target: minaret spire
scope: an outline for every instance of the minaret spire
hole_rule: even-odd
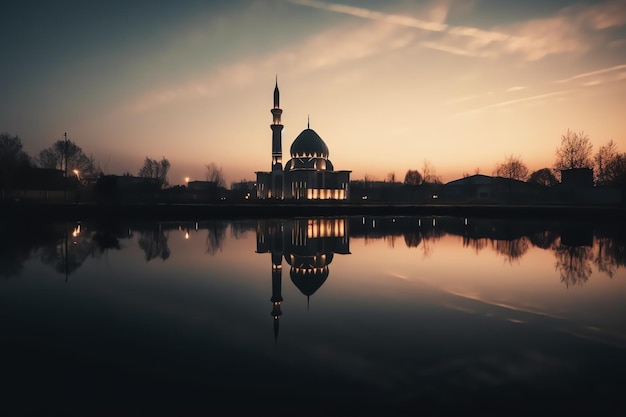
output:
[[[307,115],[307,129],[311,128],[310,127],[310,115]]]
[[[277,81],[277,76],[276,74],[276,79],[274,93],[274,108],[278,109],[280,107],[279,102],[279,91]],[[274,121],[275,123],[277,122],[275,121]],[[280,123],[280,118],[279,121]]]
[[[273,107],[271,110],[273,117],[273,122],[270,126],[272,131],[272,174],[271,197],[281,199],[283,198],[282,156],[282,134],[283,126],[281,122],[282,109],[280,107],[280,95],[277,82],[277,74],[273,97]]]

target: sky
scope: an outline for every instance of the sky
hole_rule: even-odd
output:
[[[445,182],[478,172],[489,175],[508,156],[520,157],[531,171],[553,165],[561,136],[569,130],[587,133],[596,151],[612,139],[621,153],[626,151],[626,2],[622,0],[591,1],[539,0],[318,1],[314,0],[184,1],[62,1],[18,1],[2,8],[3,22],[0,28],[0,131],[19,136],[31,157],[66,136],[94,158],[105,174],[137,173],[146,157],[171,161],[170,184],[184,184],[184,179],[205,180],[206,165],[213,162],[222,167],[227,183],[255,179],[255,171],[270,171],[273,88],[278,76],[283,125],[283,162],[288,161],[291,142],[309,124],[327,143],[335,170],[352,170],[352,179],[368,177],[383,180],[393,172],[400,181],[408,169],[422,169],[426,160]]]

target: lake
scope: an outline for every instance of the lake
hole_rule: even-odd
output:
[[[624,415],[626,408],[626,225],[595,220],[565,221],[431,217],[366,217],[357,217],[167,222],[89,223],[4,222],[1,227],[0,298],[2,341],[3,415],[475,415]]]

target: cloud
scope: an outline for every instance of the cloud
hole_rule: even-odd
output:
[[[421,46],[431,49],[448,53],[456,55],[465,56],[479,56],[482,54],[470,50],[447,45],[440,43],[425,41],[420,43]]]
[[[371,19],[441,34],[440,39],[431,39],[422,43],[424,47],[462,56],[493,57],[505,54],[520,54],[528,61],[535,61],[550,55],[569,53],[584,53],[596,45],[606,42],[603,37],[589,36],[588,31],[601,31],[626,24],[626,3],[621,0],[609,0],[596,4],[583,4],[564,8],[553,17],[532,19],[528,21],[486,30],[480,28],[465,26],[451,26],[438,21],[416,19],[412,17],[385,13],[369,9],[313,0],[289,0],[291,3],[367,19]],[[447,13],[430,14],[442,20]]]
[[[561,90],[537,95],[524,97],[516,99],[503,101],[491,104],[481,107],[469,110],[464,112],[458,113],[454,116],[459,116],[477,113],[485,110],[497,108],[501,108],[520,103],[525,103],[542,100],[548,98],[557,96],[561,96],[572,92],[572,90]]]
[[[427,21],[403,15],[387,14],[369,9],[351,6],[335,3],[329,3],[313,0],[287,0],[295,4],[358,17],[366,19],[370,19],[419,29],[429,31],[440,32],[446,30],[447,25],[434,21]]]
[[[154,90],[145,92],[138,96],[129,98],[121,108],[126,113],[144,112],[154,108],[193,99],[218,97],[230,93],[234,89],[244,88],[251,85],[256,79],[258,73],[274,73],[278,65],[284,71],[293,75],[304,74],[340,66],[393,50],[401,49],[414,44],[417,34],[403,27],[376,22],[370,24],[355,29],[339,27],[316,34],[304,41],[269,54],[244,59],[226,64],[207,73],[199,74],[190,80],[175,80],[171,84],[158,86]]]
[[[557,80],[556,83],[565,83],[584,78],[592,77],[621,70],[626,69],[626,63],[618,65],[593,71],[578,74],[565,79]],[[620,78],[618,74],[618,79]]]
[[[528,87],[522,86],[514,86],[507,89],[506,92],[512,92],[524,90]]]

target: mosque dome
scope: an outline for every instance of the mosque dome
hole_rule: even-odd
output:
[[[305,158],[307,159],[298,158],[290,159],[285,166],[285,170],[287,171],[299,169],[314,169],[318,171],[324,170],[333,171],[334,169],[332,162],[327,159],[318,157],[316,158]]]
[[[290,152],[292,158],[322,158],[327,159],[329,156],[329,150],[327,146],[320,136],[313,130],[309,128],[307,128],[300,133],[291,145]]]

